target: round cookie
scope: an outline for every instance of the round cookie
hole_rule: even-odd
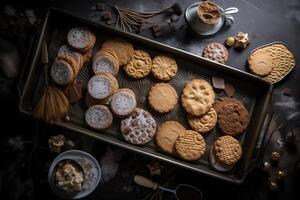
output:
[[[125,88],[127,89],[119,89],[116,93],[115,92],[111,98],[110,105],[112,111],[116,116],[120,117],[124,117],[128,115],[135,109],[137,104],[134,92],[132,90]]]
[[[67,55],[68,56],[69,56],[75,59],[75,60],[77,64],[79,69],[81,69],[83,65],[83,56],[79,53],[72,50],[66,45],[62,45],[58,51],[58,55],[57,55],[58,57]]]
[[[76,28],[72,28],[68,33],[67,38],[68,43],[72,48],[83,51],[84,50],[90,47],[91,45],[94,41],[93,35],[87,28],[81,27],[74,27]]]
[[[62,60],[57,60],[52,63],[50,71],[50,74],[55,83],[59,84],[60,85],[65,85],[69,83],[73,80],[74,80],[74,75],[72,67],[70,64]]]
[[[95,74],[89,81],[87,87],[88,92],[91,96],[92,97],[98,100],[102,100],[110,96],[114,93],[115,84],[113,80],[108,76],[104,74]]]
[[[128,63],[131,59],[134,53],[134,50],[132,44],[120,38],[114,38],[116,39],[106,41],[102,44],[102,48],[113,49],[115,52],[118,58],[119,64],[122,66]]]
[[[222,98],[218,98],[213,105],[213,107],[217,113],[219,113],[223,110],[223,106],[227,104],[236,104],[242,106],[244,105],[238,100],[234,98],[224,97],[220,97]]]
[[[106,106],[102,105],[94,105],[90,107],[89,107],[85,114],[85,119],[88,125],[93,128],[98,130],[102,130],[108,128],[112,125],[113,120],[113,116],[109,109]]]
[[[272,56],[267,52],[263,50],[257,50],[250,55],[248,59],[249,68],[252,73],[259,76],[265,76],[271,73],[272,70],[274,66],[274,60]]]
[[[152,61],[151,58],[148,53],[142,50],[135,50],[132,58],[124,67],[125,72],[131,77],[134,78],[142,78],[146,76],[150,73],[152,65]]]
[[[172,58],[167,56],[160,55],[155,57],[154,58],[152,62],[152,68],[151,70],[153,75],[157,78],[164,81],[167,81],[174,77],[176,74],[178,69],[176,61]]]
[[[218,127],[226,134],[230,135],[235,136],[243,132],[247,127],[249,123],[249,114],[245,107],[243,105],[231,103],[228,103],[223,106],[221,111],[218,114]]]
[[[176,141],[179,136],[184,136],[186,129],[179,123],[175,121],[166,121],[159,127],[156,136],[156,142],[159,147],[165,152],[170,153],[170,154],[174,152],[174,148],[175,144]]]
[[[107,56],[103,56],[98,54],[96,54],[93,59],[92,69],[95,74],[102,72],[106,72],[115,75],[117,74],[119,70],[119,66],[117,62],[111,57]]]
[[[154,119],[149,112],[143,109],[139,108],[135,108],[135,110],[126,118],[121,121],[121,131],[126,141],[130,143],[140,145],[148,143],[155,135],[156,131],[156,123]]]
[[[242,149],[240,144],[238,140],[237,140],[231,136],[221,136],[223,137],[219,137],[214,143],[214,151],[215,157],[220,164],[227,166],[232,166],[241,158],[242,154]]]
[[[207,113],[201,116],[194,116],[190,114],[187,115],[188,122],[192,129],[200,133],[205,133],[209,131],[214,128],[217,122],[217,114],[213,107]]]
[[[175,143],[175,149],[177,153],[182,159],[187,160],[196,160],[200,158],[204,155],[206,147],[206,145],[204,139],[201,134],[200,134],[195,131],[190,130],[186,130],[185,133],[185,135],[183,136],[178,137]]]
[[[73,57],[66,55],[60,55],[62,56],[58,56],[54,59],[57,60],[61,60],[67,62],[72,68],[74,77],[76,77],[79,71],[79,66],[75,59]]]
[[[202,56],[211,60],[224,64],[227,62],[228,58],[228,52],[225,46],[219,43],[211,43],[207,45],[203,50]]]
[[[191,115],[199,116],[204,114],[209,111],[212,106],[214,102],[215,96],[215,94],[212,87],[207,81],[200,79],[195,79],[193,80],[188,82],[184,88],[181,97],[182,105],[188,113],[193,114]]]
[[[157,83],[150,89],[148,98],[149,102],[149,103],[154,110],[161,113],[165,113],[168,112],[173,109],[176,105],[178,100],[178,96],[176,90],[170,84],[164,83]]]

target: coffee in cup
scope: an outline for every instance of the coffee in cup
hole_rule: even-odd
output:
[[[216,24],[220,20],[221,14],[219,8],[216,4],[209,1],[201,1],[199,4],[197,11],[198,16],[204,23],[209,24]]]

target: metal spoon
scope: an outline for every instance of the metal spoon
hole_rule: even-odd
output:
[[[161,190],[172,193],[174,194],[177,200],[202,200],[202,192],[198,189],[195,187],[185,184],[181,184],[177,186],[174,190],[163,187],[158,185],[158,183],[154,182],[151,180],[142,176],[138,175],[137,174],[134,178],[134,182],[139,185],[144,187],[153,189],[154,190],[160,189]]]

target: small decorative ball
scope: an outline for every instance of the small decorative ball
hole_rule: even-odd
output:
[[[65,121],[68,122],[70,121],[70,116],[68,115],[65,116]]]
[[[270,163],[266,161],[265,163],[264,161],[263,167],[263,171],[268,171],[270,169],[271,165]]]
[[[234,45],[235,43],[235,38],[231,36],[227,38],[225,44],[226,42],[226,45],[230,47]]]
[[[280,153],[276,151],[274,151],[273,153],[272,151],[271,157],[272,161],[278,161],[278,160],[280,157]]]
[[[270,181],[269,184],[269,189],[272,191],[276,191],[278,189],[278,185],[276,181]]]
[[[277,172],[277,178],[278,180],[282,180],[286,175],[286,173],[284,171],[280,170]]]

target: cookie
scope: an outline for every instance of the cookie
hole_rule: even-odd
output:
[[[259,76],[265,76],[271,73],[272,70],[274,66],[274,61],[272,56],[267,52],[263,50],[257,50],[250,55],[248,59],[249,68],[252,73]]]
[[[64,56],[66,55],[71,57],[75,60],[77,64],[79,69],[81,69],[83,65],[83,60],[84,62],[82,54],[79,53],[74,51],[67,46],[68,45],[63,45],[63,47],[62,45],[58,51],[58,56],[57,54],[58,58],[60,56]]]
[[[112,74],[115,75],[118,73],[119,69],[119,64],[112,56],[106,55],[100,52],[101,53],[98,53],[94,56],[93,61],[92,68],[94,73],[96,74],[102,72],[107,72]]]
[[[98,100],[90,96],[88,92],[87,91],[85,98],[85,105],[86,103],[87,107],[90,107],[94,105],[109,105],[109,104],[111,97],[111,96],[108,97],[104,99],[100,100]]]
[[[72,81],[73,81],[75,77],[74,76],[73,70],[70,64],[62,60],[57,60],[53,62],[50,69],[50,74],[54,82],[59,85],[66,85]]]
[[[102,100],[107,98],[112,95],[115,91],[117,87],[116,84],[117,81],[116,80],[113,76],[110,77],[109,75],[102,73],[101,73],[93,76],[89,81],[87,87],[88,92],[91,96],[92,97],[98,100]]]
[[[151,141],[151,139],[155,136],[156,130],[156,123],[154,119],[149,112],[143,109],[139,108],[135,108],[135,110],[126,118],[121,121],[121,131],[126,141],[130,143],[140,145],[145,144]]]
[[[164,83],[157,83],[150,89],[148,97],[149,103],[154,110],[161,113],[165,113],[168,112],[173,109],[176,105],[178,100],[178,96],[176,90],[170,84]]]
[[[120,117],[124,117],[128,115],[135,109],[137,104],[134,92],[132,90],[125,88],[127,89],[119,89],[116,93],[115,92],[111,98],[110,105],[110,107],[112,111],[116,116]]]
[[[215,96],[215,94],[211,85],[206,81],[202,79],[194,79],[194,80],[187,82],[187,83],[184,88],[181,97],[182,105],[187,112],[193,115],[198,116],[202,115],[208,112],[211,108],[214,102]]]
[[[81,27],[76,27],[74,28],[73,28],[68,32],[67,39],[69,45],[73,48],[81,52],[85,52],[89,50],[95,44],[96,38],[87,28]]]
[[[132,58],[124,67],[125,72],[131,77],[134,78],[142,78],[146,76],[150,73],[152,64],[152,62],[151,58],[148,53],[142,50],[135,50]]]
[[[214,149],[215,157],[219,163],[224,165],[227,166],[231,166],[233,165],[241,158],[242,154],[242,149],[240,144],[238,140],[237,140],[231,136],[221,136],[223,137],[219,137],[214,143]]]
[[[186,130],[184,136],[179,136],[176,141],[175,144],[175,149],[177,153],[182,159],[187,160],[196,160],[200,158],[204,155],[206,147],[206,145],[204,139],[201,134],[191,130]]]
[[[76,77],[79,72],[80,68],[79,70],[79,66],[76,60],[72,57],[68,55],[60,55],[62,56],[58,56],[54,59],[57,60],[62,60],[68,63],[72,68],[74,78],[75,77]]]
[[[90,107],[89,107],[85,114],[85,119],[87,124],[91,127],[98,130],[101,130],[109,128],[112,124],[113,120],[113,116],[107,106],[101,105],[94,105]]]
[[[102,45],[102,49],[103,48],[113,49],[115,52],[118,58],[120,66],[122,66],[128,63],[131,59],[134,53],[134,50],[132,44],[124,40],[119,38],[115,38],[115,39],[105,41]]]
[[[214,128],[217,122],[217,114],[213,107],[208,112],[203,115],[199,116],[194,116],[190,114],[187,115],[188,122],[192,129],[200,133],[205,133],[209,131]]]
[[[273,62],[274,66],[269,74],[268,74],[263,77],[262,78],[272,83],[275,83],[279,81],[284,77],[294,68],[296,63],[295,58],[293,54],[284,44],[280,43],[276,43],[268,45],[261,47],[251,53],[250,57],[257,52],[267,52],[270,57],[271,55]]]
[[[230,103],[223,106],[222,105],[222,109],[218,114],[218,127],[226,134],[230,135],[235,136],[243,132],[247,127],[249,123],[249,114],[245,107],[243,105]]]
[[[158,128],[156,136],[156,144],[165,152],[170,153],[170,154],[174,152],[174,148],[175,144],[176,141],[179,136],[184,136],[186,129],[179,123],[175,121],[166,121]]]
[[[211,43],[207,45],[203,50],[202,56],[211,60],[224,64],[227,62],[228,58],[228,52],[225,46],[219,43]]]
[[[242,106],[244,105],[238,100],[234,98],[225,97],[221,97],[221,98],[216,99],[214,105],[213,103],[213,107],[218,114],[223,110],[223,106],[227,104],[236,104]]]
[[[152,66],[151,70],[153,75],[160,80],[167,81],[174,77],[176,75],[177,71],[177,65],[176,61],[172,58],[168,56],[159,55],[161,56],[155,56],[152,62]]]

